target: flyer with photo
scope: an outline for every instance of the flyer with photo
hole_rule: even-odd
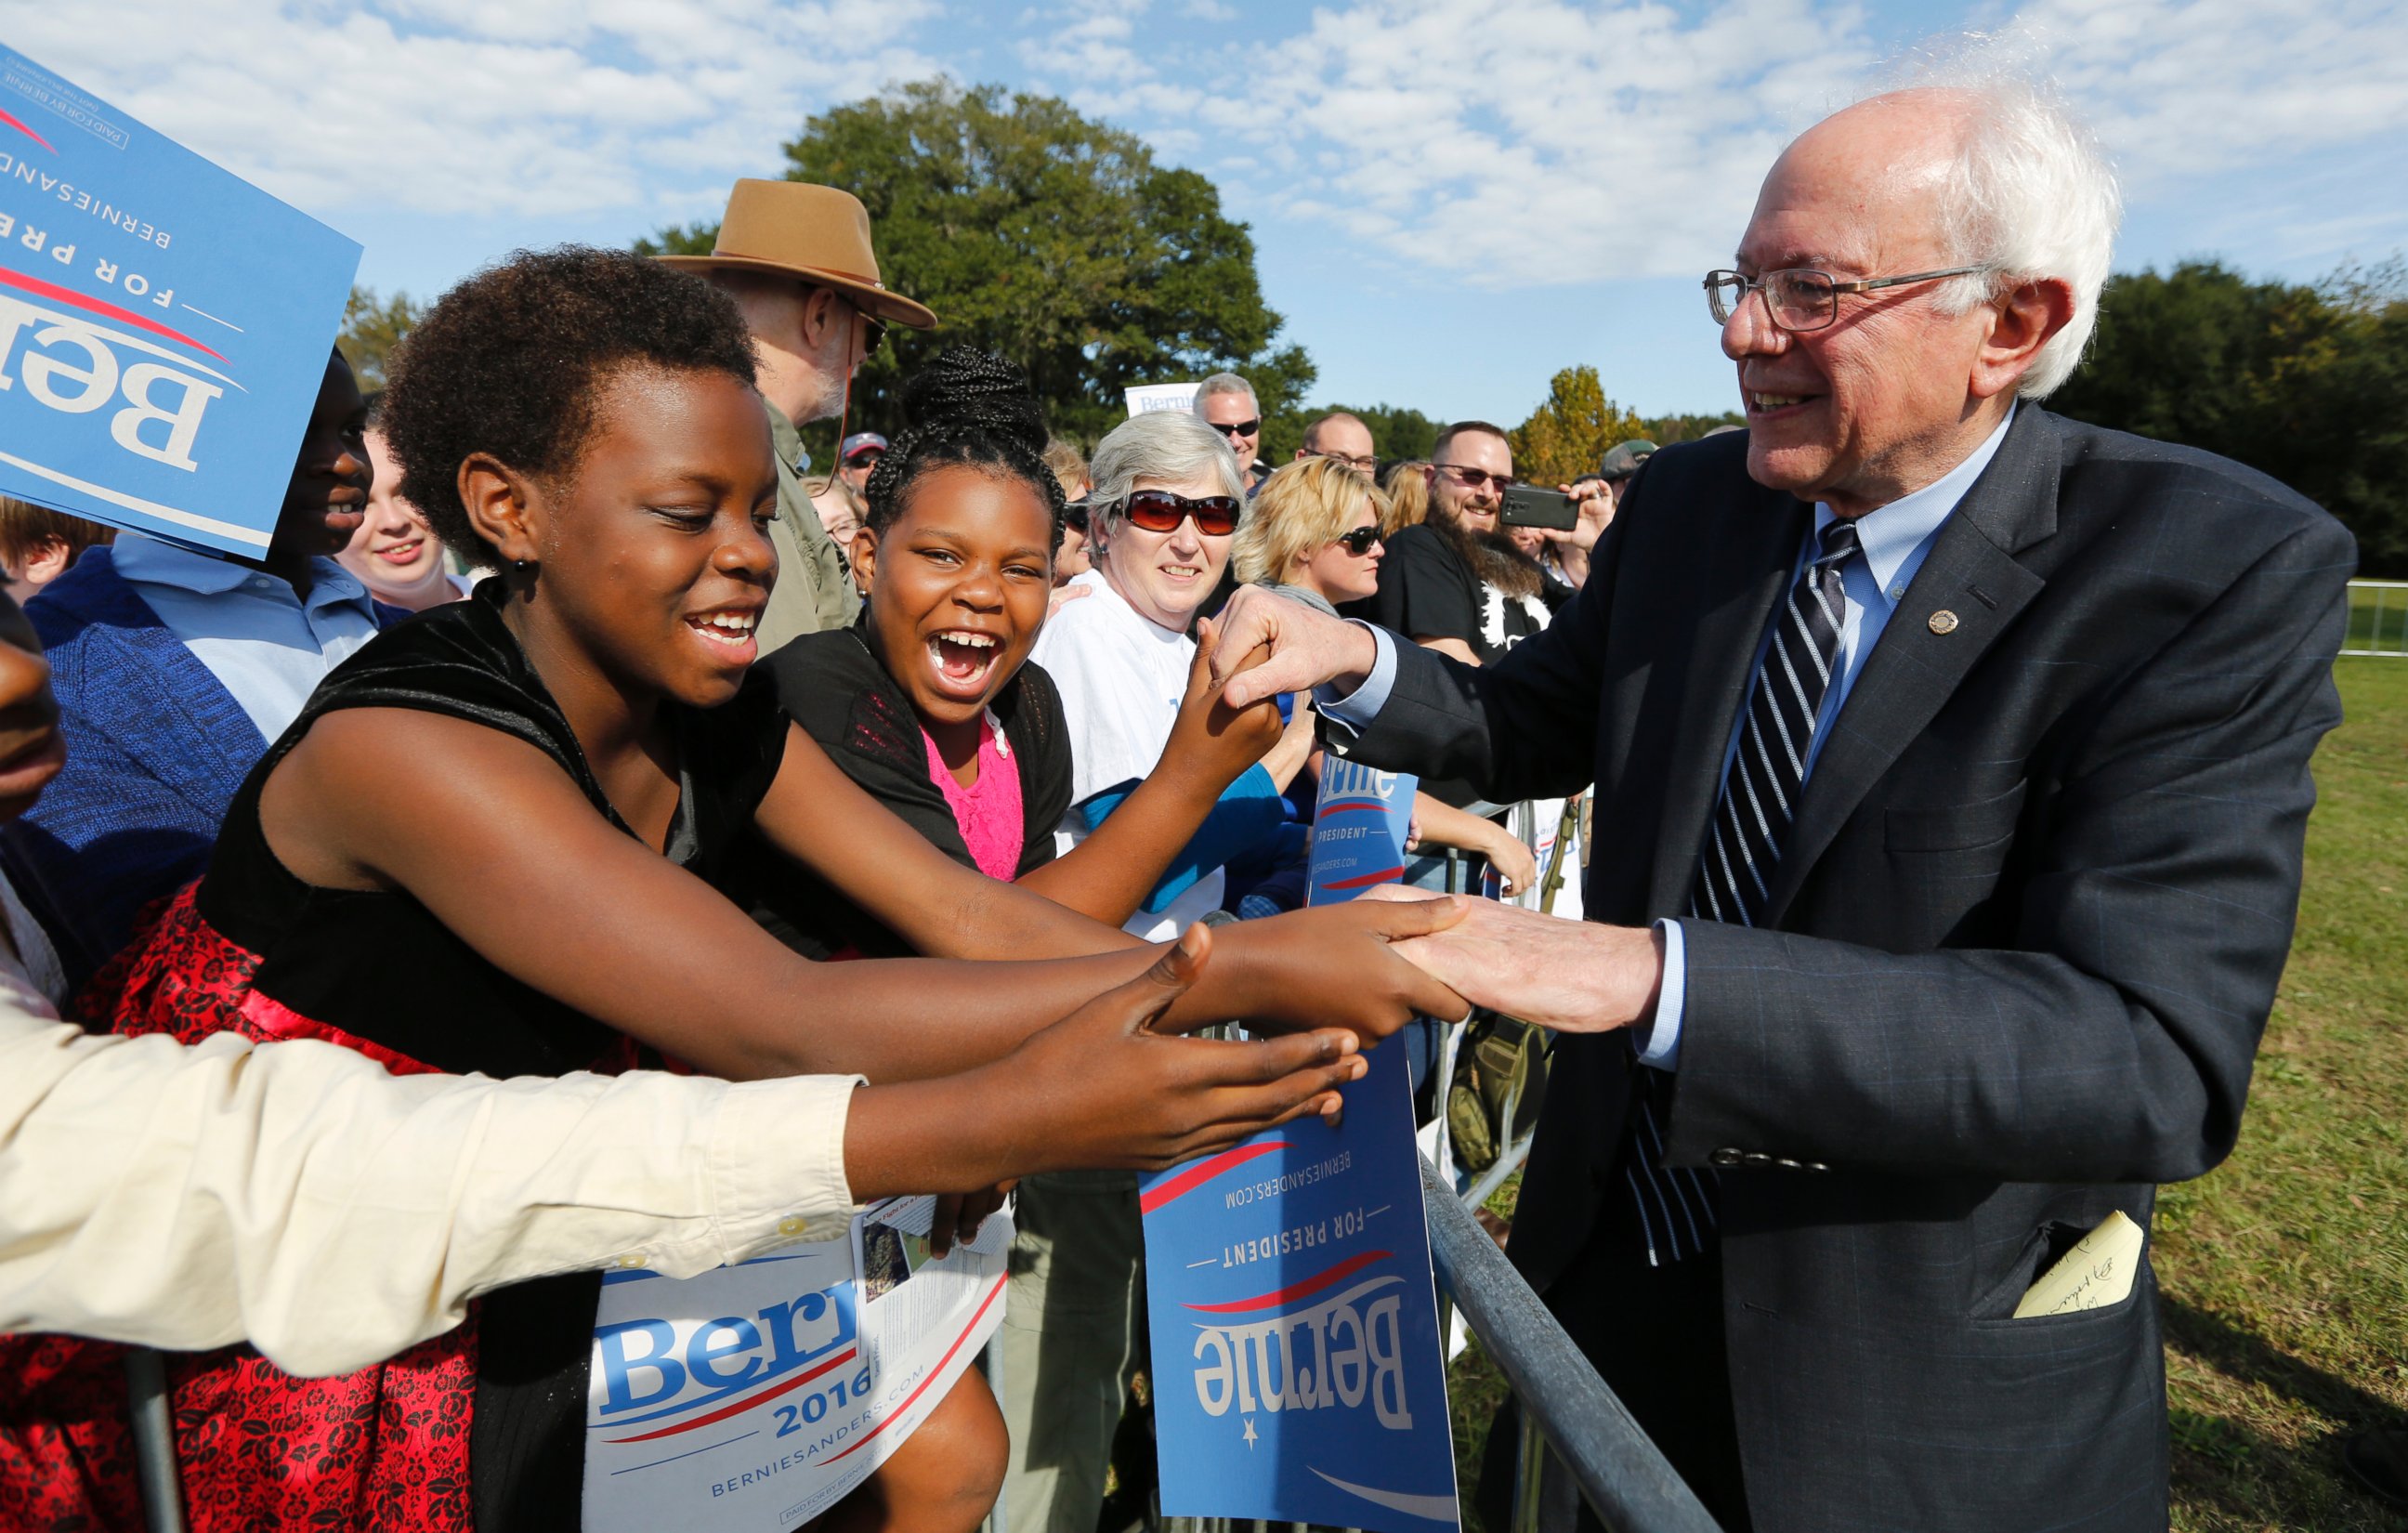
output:
[[[974,1242],[934,1259],[928,1242],[933,1198],[883,1199],[857,1214],[845,1239],[812,1242],[681,1282],[638,1269],[605,1274],[590,1379],[582,1527],[589,1533],[693,1527],[740,1533],[785,1533],[824,1512],[876,1469],[942,1400],[999,1325],[1012,1224],[1007,1212],[988,1217]]]

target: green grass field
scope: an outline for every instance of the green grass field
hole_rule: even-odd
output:
[[[2408,1426],[2408,660],[2343,659],[2336,672],[2348,719],[2321,747],[2299,935],[2262,1049],[2239,1145],[2229,1163],[2203,1180],[2163,1190],[2154,1253],[2164,1301],[2173,1450],[2173,1526],[2184,1533],[2310,1529],[2322,1533],[2408,1533],[2408,1518],[2393,1514],[2345,1479],[2336,1459],[2336,1438],[2369,1426]],[[1473,1350],[1453,1370],[1458,1458],[1467,1499],[1500,1383]],[[2385,632],[2408,618],[2408,592],[2396,592]]]

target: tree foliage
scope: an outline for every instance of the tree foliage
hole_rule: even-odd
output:
[[[2376,268],[2345,268],[2317,286],[2253,281],[2215,262],[2196,262],[2113,279],[2103,294],[2097,338],[2086,361],[2048,407],[2088,422],[2214,451],[2268,473],[2329,509],[2357,535],[2364,574],[2408,576],[2408,281],[2398,260]]]
[[[1617,443],[1643,436],[1641,419],[1606,397],[1596,367],[1583,365],[1557,371],[1551,381],[1549,395],[1522,424],[1509,433],[1516,477],[1529,482],[1552,485],[1595,472],[1604,452]]]
[[[1415,409],[1383,404],[1367,407],[1323,403],[1308,408],[1299,406],[1266,418],[1262,440],[1262,457],[1274,466],[1293,460],[1294,451],[1301,446],[1304,430],[1314,421],[1333,412],[1352,413],[1363,422],[1373,437],[1375,452],[1380,459],[1427,458],[1441,423]]]
[[[1196,380],[1223,369],[1249,378],[1268,415],[1292,408],[1316,376],[1303,349],[1276,342],[1283,319],[1264,303],[1248,227],[1224,216],[1216,188],[1195,171],[1161,166],[1136,136],[1084,117],[1058,99],[936,80],[906,84],[810,118],[786,150],[789,179],[849,190],[867,206],[886,285],[930,306],[941,322],[934,334],[897,330],[855,380],[851,416],[857,425],[891,431],[900,426],[899,382],[948,343],[970,342],[1026,365],[1055,432],[1088,445],[1125,415],[1125,386]],[[708,251],[714,230],[695,226],[664,230],[638,249]]]
[[[387,359],[424,312],[424,307],[412,301],[405,292],[397,291],[388,299],[380,299],[374,290],[354,285],[351,290],[337,343],[351,365],[363,392],[382,388],[385,382]]]
[[[1711,414],[1686,413],[1668,415],[1641,420],[1641,437],[1661,447],[1678,442],[1695,440],[1724,425],[1745,426],[1744,415],[1735,409]]]

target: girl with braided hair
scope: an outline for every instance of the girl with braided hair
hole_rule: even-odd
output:
[[[1063,536],[1064,495],[1043,455],[1047,436],[1039,408],[1019,366],[991,353],[955,345],[908,382],[904,402],[913,424],[892,444],[867,482],[868,516],[850,552],[866,604],[851,629],[803,636],[767,658],[783,707],[852,780],[961,865],[1023,886],[1107,924],[1126,922],[1220,806],[1224,792],[1268,752],[1298,750],[1268,703],[1235,714],[1220,702],[1207,667],[1212,643],[1207,628],[1163,762],[1092,835],[1057,860],[1054,830],[1069,806],[1074,773],[1061,699],[1050,678],[1027,658],[1048,612],[1053,555]],[[910,946],[802,864],[754,843],[754,915],[785,942],[810,956],[909,953]]]

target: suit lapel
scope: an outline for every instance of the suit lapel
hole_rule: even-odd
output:
[[[1705,614],[1690,634],[1694,659],[1669,766],[1665,810],[1649,894],[1649,911],[1685,915],[1698,858],[1722,777],[1722,764],[1733,725],[1752,681],[1756,652],[1772,610],[1786,591],[1813,509],[1794,497],[1756,489],[1741,514],[1714,536],[1698,539],[1694,532],[1684,534],[1704,568],[1694,609]]]
[[[2037,408],[2023,407],[1991,464],[1943,524],[1928,556],[1899,602],[1844,700],[1809,778],[1770,892],[1762,924],[1776,927],[1813,865],[1896,759],[1925,728],[2045,581],[2014,555],[2054,533],[2060,449],[2055,428]]]

